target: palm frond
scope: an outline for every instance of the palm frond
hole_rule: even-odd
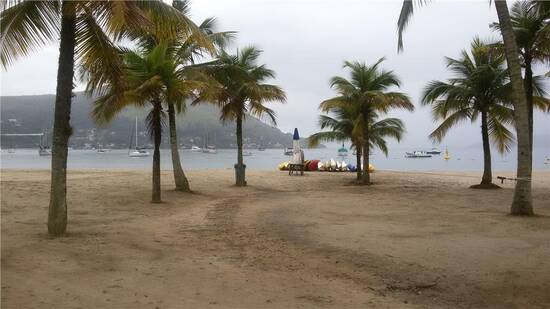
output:
[[[40,48],[55,41],[58,37],[61,23],[61,6],[60,1],[11,1],[4,4],[6,9],[3,9],[0,15],[0,62],[4,68],[20,57],[26,56]]]

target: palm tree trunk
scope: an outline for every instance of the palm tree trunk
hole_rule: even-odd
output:
[[[363,167],[362,178],[362,183],[367,185],[371,184],[370,180],[369,163],[370,159],[369,156],[370,154],[368,143],[363,147],[362,153],[363,157],[363,164],[362,169]]]
[[[531,56],[526,52],[525,61],[525,75],[524,84],[526,95],[526,99],[528,111],[529,129],[529,136],[531,156],[533,151],[533,124],[534,126],[533,117],[533,80],[532,61]]]
[[[182,168],[178,149],[178,145],[176,127],[175,109],[173,104],[169,104],[168,107],[169,124],[170,136],[171,154],[173,167],[174,179],[177,191],[190,192],[190,188],[189,183],[186,177]]]
[[[236,186],[246,186],[245,174],[245,170],[246,166],[244,165],[243,161],[242,128],[242,116],[238,115],[236,122],[237,149],[237,158],[238,162],[235,166],[236,178]]]
[[[506,56],[509,69],[513,92],[514,114],[516,129],[517,133],[518,151],[517,178],[511,210],[511,214],[516,215],[533,215],[533,208],[531,190],[532,154],[530,150],[531,146],[529,140],[529,121],[528,117],[529,113],[527,106],[526,98],[522,80],[518,51],[514,35],[508,8],[506,1],[500,0],[496,0],[495,4],[503,38]]]
[[[162,127],[161,120],[162,106],[160,100],[155,100],[153,108],[153,113],[152,117],[153,125],[154,150],[153,159],[152,182],[152,203],[161,203],[161,186],[160,179],[161,181],[160,170],[160,147],[162,135]]]
[[[357,177],[357,181],[361,181],[362,177],[361,164],[362,146],[360,145],[356,145],[356,161],[357,171],[356,169]]]
[[[50,200],[48,214],[48,232],[52,235],[61,235],[65,233],[67,222],[66,179],[66,175],[68,151],[68,144],[69,138],[72,133],[72,129],[70,125],[70,118],[74,71],[75,29],[75,12],[71,5],[68,1],[64,1],[62,5],[63,14],[61,24],[58,72],[57,73],[57,82],[52,143],[51,180],[51,185]]]
[[[484,157],[484,170],[482,178],[481,185],[487,185],[492,184],[492,176],[491,157],[491,153],[489,137],[488,128],[487,112],[482,110],[481,115],[481,121],[482,137]]]

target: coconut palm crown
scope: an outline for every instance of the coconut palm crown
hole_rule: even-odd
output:
[[[205,70],[220,84],[216,94],[208,96],[202,96],[202,100],[216,104],[220,109],[220,118],[223,122],[236,121],[237,149],[236,182],[236,186],[246,186],[245,169],[242,156],[242,124],[248,115],[265,120],[276,126],[276,112],[264,104],[268,102],[286,102],[285,92],[278,86],[264,82],[275,77],[275,72],[263,64],[257,64],[262,51],[252,46],[238,50],[236,54],[232,55],[224,51],[220,53],[215,65],[210,66]]]
[[[350,69],[350,79],[338,76],[333,77],[330,82],[331,86],[339,95],[324,101],[320,105],[321,112],[329,112],[333,109],[352,105],[356,111],[356,117],[352,134],[354,140],[361,141],[363,160],[363,183],[370,184],[370,177],[368,169],[370,147],[366,147],[370,139],[369,130],[371,126],[371,121],[381,114],[386,113],[393,109],[405,109],[410,111],[414,110],[414,106],[407,95],[401,92],[391,91],[392,87],[400,87],[400,81],[393,71],[384,70],[380,68],[381,64],[386,59],[382,58],[370,66],[362,62],[354,62],[344,61],[344,68]]]

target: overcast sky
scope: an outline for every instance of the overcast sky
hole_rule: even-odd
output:
[[[317,131],[318,106],[321,101],[336,95],[329,87],[328,80],[335,75],[346,76],[347,72],[341,68],[344,60],[357,60],[373,63],[381,57],[386,57],[383,68],[394,71],[402,80],[402,91],[410,95],[417,108],[415,112],[394,112],[390,115],[403,118],[408,131],[402,146],[423,147],[431,144],[427,136],[435,127],[428,109],[420,106],[418,102],[421,91],[428,81],[435,79],[443,80],[449,77],[444,65],[443,56],[457,57],[461,49],[467,48],[474,36],[496,39],[500,37],[487,26],[497,20],[494,6],[490,6],[488,0],[470,1],[434,1],[416,12],[405,34],[405,50],[401,55],[396,52],[396,24],[402,1],[326,0],[194,0],[191,5],[192,19],[198,23],[208,16],[216,16],[221,30],[234,30],[240,32],[233,47],[254,45],[265,51],[260,60],[277,72],[277,78],[272,82],[284,87],[289,101],[283,106],[272,105],[278,114],[279,127],[287,132],[298,126],[304,137]],[[57,62],[57,46],[50,46],[27,58],[20,60],[6,72],[2,72],[1,95],[17,95],[54,93]],[[468,123],[451,131],[443,144],[453,144],[470,145],[480,143],[479,124]],[[535,134],[550,134],[549,116],[538,114],[535,120],[537,124]]]

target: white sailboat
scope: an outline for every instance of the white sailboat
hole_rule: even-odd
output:
[[[212,154],[216,154],[217,152],[217,151],[216,147],[212,145],[208,145],[208,132],[206,135],[204,146],[201,151],[203,152],[201,153]]]
[[[38,149],[39,156],[49,156],[51,155],[51,151],[49,147],[49,146],[46,145],[44,141],[44,133],[42,133],[40,141],[39,150]]]
[[[150,154],[148,151],[141,149],[138,148],[138,128],[137,130],[138,122],[137,118],[136,116],[135,123],[135,150],[132,151],[131,152],[129,148],[128,156],[131,157],[146,157],[150,155]]]

